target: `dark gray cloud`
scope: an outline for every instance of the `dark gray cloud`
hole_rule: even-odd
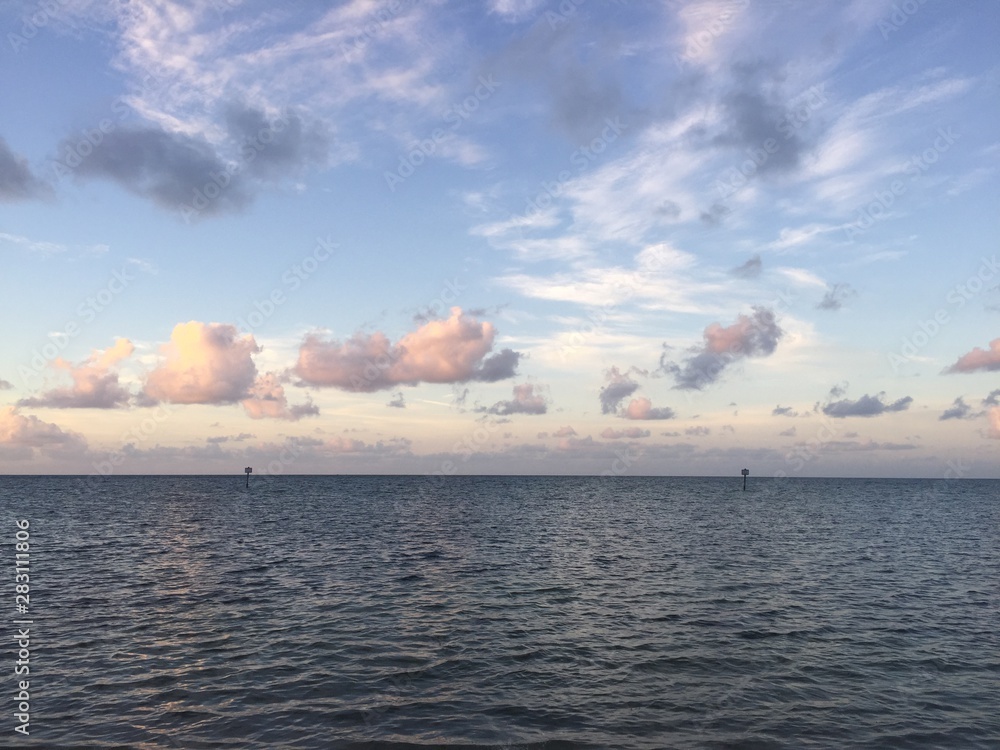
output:
[[[741,278],[749,279],[758,277],[762,270],[762,261],[759,254],[755,254],[743,264],[730,270],[730,273],[735,276]]]
[[[603,430],[600,434],[601,438],[615,440],[624,438],[629,439],[640,439],[650,437],[651,433],[650,430],[633,427],[618,430],[608,427]]]
[[[954,401],[952,406],[947,409],[940,415],[939,420],[960,419],[965,419],[972,418],[977,415],[973,414],[970,406],[964,401],[963,397],[957,397]]]
[[[319,123],[307,124],[297,115],[288,111],[269,120],[261,110],[237,104],[231,104],[225,108],[225,119],[230,135],[238,148],[240,162],[245,164],[247,173],[262,180],[277,181],[299,174],[309,167],[322,167],[327,164],[331,139],[326,129]]]
[[[703,426],[696,426],[694,427],[690,427],[685,429],[684,434],[691,436],[708,436],[711,432],[710,428]]]
[[[509,82],[520,87],[531,86],[539,91],[553,125],[578,145],[585,145],[602,136],[608,118],[619,118],[627,134],[636,132],[650,119],[649,106],[630,100],[623,82],[628,77],[627,60],[620,53],[620,41],[614,28],[581,23],[581,13],[558,24],[551,24],[543,18],[529,28],[523,36],[506,46],[502,53],[486,62],[483,69],[495,75],[501,86]]]
[[[319,407],[309,401],[303,404],[292,405],[287,408],[287,416],[283,418],[295,421],[307,416],[319,416],[320,412]]]
[[[5,139],[0,136],[0,202],[10,202],[33,199],[44,196],[50,192],[49,186],[34,175],[30,168],[26,159],[15,153],[10,149]]]
[[[996,389],[991,391],[985,399],[983,399],[983,406],[993,406],[1000,405],[1000,389]]]
[[[791,102],[782,91],[784,75],[779,69],[765,62],[739,64],[733,67],[733,87],[721,97],[725,129],[713,137],[712,145],[732,146],[744,160],[748,154],[754,155],[755,172],[761,174],[785,172],[797,166],[802,156],[809,148],[803,137],[804,132],[800,125],[807,121],[813,110],[822,105],[822,100],[812,102],[807,95],[803,102]],[[765,150],[765,143],[772,139],[777,147],[769,152]]]
[[[388,402],[387,406],[395,408],[406,408],[406,405],[403,393],[401,391],[397,391],[393,396],[392,400]]]
[[[772,416],[779,416],[794,417],[798,416],[798,412],[797,412],[791,407],[782,407],[779,405],[772,410]]]
[[[832,399],[839,398],[845,395],[849,386],[849,382],[845,381],[843,383],[837,384],[831,387],[828,395],[828,399]]]
[[[851,297],[856,296],[857,292],[848,284],[844,283],[837,283],[830,286],[822,299],[817,305],[817,309],[830,310],[839,310],[847,299]]]
[[[615,413],[624,399],[634,393],[640,387],[639,383],[632,380],[628,372],[622,374],[617,367],[612,367],[606,374],[607,384],[599,391],[599,397],[602,413],[607,414]]]
[[[228,104],[222,112],[231,141],[217,147],[202,138],[167,131],[152,125],[116,129],[105,133],[96,145],[89,142],[85,153],[78,138],[67,138],[59,147],[60,167],[82,179],[108,179],[167,210],[181,211],[187,220],[236,212],[246,207],[262,184],[299,176],[310,167],[324,167],[328,162],[330,139],[324,127],[318,124],[307,124],[297,114],[286,112],[270,119],[260,110],[238,104]]]
[[[207,444],[216,443],[218,444],[230,442],[242,442],[256,437],[256,434],[246,433],[239,433],[238,435],[232,436],[220,436],[210,437],[206,439]]]
[[[720,226],[722,222],[729,213],[731,213],[731,209],[720,203],[714,203],[708,211],[704,211],[699,215],[702,222],[711,227],[715,227]]]
[[[469,380],[483,382],[494,382],[513,377],[517,374],[516,372],[522,353],[506,348],[493,355],[487,356]]]
[[[884,391],[873,396],[865,395],[855,401],[844,399],[826,404],[822,409],[823,413],[833,418],[860,417],[872,417],[887,413],[907,410],[913,401],[912,397],[907,396],[890,403],[884,401]]]
[[[879,442],[870,440],[864,441],[827,441],[823,443],[823,450],[831,452],[856,452],[909,450],[916,449],[917,445],[910,443]]]
[[[182,211],[187,207],[199,215],[214,215],[241,210],[250,202],[251,197],[244,174],[231,171],[212,146],[202,139],[165,131],[157,126],[114,129],[87,155],[75,160],[64,157],[66,166],[81,178],[99,178],[112,180],[130,192],[150,200],[166,210]],[[59,149],[64,154],[76,147],[68,140]]]
[[[741,314],[733,325],[724,328],[716,322],[710,325],[703,331],[704,343],[693,349],[690,357],[680,364],[668,361],[666,353],[661,355],[660,370],[674,377],[676,382],[675,388],[700,390],[715,382],[727,367],[743,358],[768,356],[774,352],[778,342],[784,333],[777,323],[774,312],[766,307],[753,307],[753,313],[749,316]]]
[[[672,200],[666,199],[659,204],[655,210],[655,214],[669,219],[674,219],[679,217],[681,213],[681,208],[679,204]]]
[[[515,414],[539,415],[547,413],[548,403],[546,398],[539,393],[535,393],[535,384],[525,383],[513,387],[514,399],[502,401],[496,403],[488,409],[477,410],[504,417]]]

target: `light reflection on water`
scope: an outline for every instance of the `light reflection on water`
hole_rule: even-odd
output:
[[[6,517],[32,519],[34,634],[32,743],[45,747],[87,742],[138,747],[328,747],[375,741],[376,746],[689,747],[801,747],[806,738],[823,747],[997,747],[1000,743],[998,722],[1000,537],[999,482],[962,481],[928,493],[926,481],[758,480],[743,494],[739,479],[566,478],[254,477],[245,491],[242,477],[113,477],[99,493],[76,493],[73,478],[4,478]]]

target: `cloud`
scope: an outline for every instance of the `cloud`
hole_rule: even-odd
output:
[[[600,434],[601,437],[607,439],[620,439],[624,438],[635,439],[639,439],[649,437],[651,433],[650,430],[633,427],[617,430],[607,427]]]
[[[946,373],[973,372],[979,370],[992,371],[1000,370],[1000,337],[989,342],[989,351],[976,347],[966,354],[960,357],[952,366],[945,370]]]
[[[671,419],[676,416],[674,410],[668,407],[653,407],[650,399],[643,397],[632,399],[622,415],[627,419],[634,420],[662,420]]]
[[[878,442],[870,439],[864,442],[858,441],[838,441],[834,440],[823,442],[822,447],[824,451],[835,452],[855,452],[912,450],[917,448],[917,445],[910,443]]]
[[[692,355],[681,365],[666,361],[666,352],[661,357],[660,367],[665,373],[675,376],[676,388],[700,390],[716,381],[728,366],[746,357],[762,357],[772,354],[784,332],[776,323],[774,312],[767,308],[756,306],[750,316],[741,314],[735,323],[725,328],[714,322],[703,331],[704,345],[692,349]]]
[[[41,395],[19,400],[17,406],[52,408],[85,408],[112,409],[126,406],[130,398],[129,390],[119,384],[119,375],[109,368],[133,354],[134,346],[128,339],[119,338],[113,347],[103,350],[94,350],[89,358],[78,365],[74,365],[59,357],[51,364],[54,368],[67,371],[74,382],[70,388],[56,388]]]
[[[252,335],[239,336],[235,325],[191,321],[176,325],[172,332],[170,341],[160,349],[165,360],[147,376],[143,394],[150,400],[186,404],[226,404],[251,399],[257,373],[252,356],[260,351]]]
[[[708,436],[711,432],[710,428],[703,426],[696,426],[694,427],[690,427],[685,429],[685,434],[692,436]]]
[[[306,416],[319,416],[319,409],[309,399],[305,404],[289,406],[283,386],[275,373],[269,373],[257,378],[249,390],[248,397],[241,402],[248,415],[253,419],[269,418],[296,421]]]
[[[541,0],[489,0],[489,7],[491,12],[500,16],[507,21],[516,21],[536,14],[541,3]]]
[[[764,153],[763,157],[756,159],[758,174],[786,172],[797,166],[807,147],[801,131],[781,128],[781,123],[788,121],[787,114],[789,103],[779,89],[784,73],[775,67],[762,63],[733,65],[734,87],[721,97],[722,115],[720,119],[723,129],[712,138],[711,144],[733,147],[743,160],[746,153]],[[779,142],[779,148],[765,153],[764,144],[770,139]]]
[[[982,402],[984,406],[995,406],[1000,405],[1000,389],[996,389],[991,391],[986,398],[984,398]]]
[[[772,416],[779,416],[794,417],[798,416],[798,412],[797,412],[791,407],[782,407],[779,405],[772,410]]]
[[[557,430],[552,433],[553,437],[562,438],[576,436],[577,434],[576,430],[570,426],[563,426]]]
[[[989,430],[988,434],[990,438],[996,439],[1000,439],[1000,406],[993,406],[988,410],[987,414],[989,425]]]
[[[785,277],[791,282],[797,285],[805,287],[828,287],[827,283],[813,272],[803,268],[793,267],[780,267],[776,269],[778,273]]]
[[[525,414],[538,415],[547,413],[548,402],[543,396],[534,392],[535,384],[525,383],[519,385],[515,385],[513,389],[514,399],[506,401],[500,401],[485,411],[489,413],[503,416],[515,414]]]
[[[308,167],[324,167],[327,163],[331,138],[321,124],[308,125],[297,115],[288,111],[269,120],[261,109],[231,103],[226,107],[224,117],[230,135],[239,147],[240,165],[245,167],[246,173],[263,180],[276,182],[300,174]]]
[[[179,211],[190,205],[201,215],[212,215],[239,211],[250,203],[251,197],[246,188],[244,175],[227,171],[227,165],[208,142],[200,138],[166,131],[156,126],[115,129],[108,133],[89,155],[73,160],[66,156],[66,163],[78,177],[110,179],[132,193],[151,200],[165,210]],[[73,141],[67,140],[60,147],[60,152],[69,153],[73,151]]]
[[[406,408],[405,400],[402,391],[397,391],[393,396],[392,400],[386,404],[387,406],[395,408]]]
[[[817,309],[830,310],[839,310],[843,305],[844,301],[851,297],[856,296],[857,292],[848,284],[844,283],[837,283],[830,286],[822,299],[817,305]]]
[[[710,227],[717,227],[721,225],[723,221],[732,211],[730,208],[720,203],[714,203],[708,210],[700,212],[700,218],[703,223]]]
[[[795,436],[797,432],[795,425],[789,428],[778,433],[780,437],[781,436]]]
[[[30,459],[38,452],[45,454],[59,454],[71,452],[83,452],[86,448],[86,440],[82,435],[69,431],[65,431],[57,425],[43,421],[32,415],[26,416],[19,413],[15,406],[0,407],[0,455],[16,459]]]
[[[240,433],[234,436],[215,436],[206,438],[206,442],[210,444],[214,443],[219,444],[229,442],[243,442],[256,437],[256,435],[249,433]]]
[[[954,400],[953,405],[942,413],[938,419],[942,421],[950,419],[962,419],[971,418],[971,407],[965,403],[963,397],[959,397]]]
[[[370,392],[391,388],[401,384],[415,385],[420,382],[439,383],[459,383],[471,381],[493,382],[514,376],[521,354],[507,348],[487,358],[495,337],[493,324],[478,321],[454,306],[448,319],[429,322],[392,344],[383,333],[364,334],[359,332],[345,342],[325,340],[311,333],[302,343],[294,371],[307,385],[335,387],[354,392]]]
[[[0,379],[0,390],[8,390],[13,389],[13,385],[9,382],[1,378]]]
[[[831,387],[828,396],[831,399],[840,397],[846,394],[849,383],[845,380],[843,383],[837,384]]]
[[[565,135],[578,144],[589,143],[600,134],[608,116],[621,116],[631,129],[636,129],[649,115],[626,100],[626,89],[620,81],[627,74],[625,58],[615,52],[614,38],[619,29],[597,26],[586,26],[572,22],[569,15],[559,15],[559,23],[547,19],[533,25],[530,30],[505,48],[491,66],[502,80],[512,79],[523,88],[537,88],[542,105],[546,108],[553,124]]]
[[[631,378],[628,373],[622,374],[617,367],[613,366],[606,373],[606,385],[599,391],[599,398],[601,405],[601,410],[603,414],[615,413],[623,400],[634,393],[641,386]]]
[[[822,409],[823,413],[834,418],[859,417],[872,417],[886,413],[903,411],[908,409],[913,400],[910,396],[903,397],[889,404],[884,401],[884,391],[873,396],[865,395],[855,401],[845,399],[826,404]]]
[[[762,262],[760,254],[755,254],[743,264],[730,270],[730,274],[739,278],[748,279],[757,278],[760,274],[762,270]]]
[[[516,376],[517,367],[522,354],[506,348],[485,358],[472,379],[482,382],[494,382]]]
[[[0,202],[10,202],[33,199],[44,196],[50,192],[49,186],[37,178],[32,172],[26,160],[12,151],[4,138],[0,137]]]

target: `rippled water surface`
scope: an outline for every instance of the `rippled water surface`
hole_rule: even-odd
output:
[[[518,747],[544,748],[783,747],[998,748],[1000,738],[1000,481],[753,480],[744,494],[738,479],[604,478],[253,477],[248,491],[242,477],[118,477],[90,492],[72,477],[0,477],[8,554],[12,558],[16,518],[31,522],[31,740],[13,734],[14,652],[7,647],[3,744],[163,747],[303,748]],[[15,617],[11,572],[9,630]]]

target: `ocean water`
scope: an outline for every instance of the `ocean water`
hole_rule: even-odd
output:
[[[998,748],[1000,739],[1000,481],[758,479],[741,492],[741,478],[425,477],[251,477],[172,477],[111,477],[93,491],[73,477],[0,477],[0,505],[9,563],[6,665],[2,664],[0,745],[56,747],[407,748],[447,746],[469,748]],[[16,734],[15,619],[30,618],[30,737]],[[13,549],[18,518],[30,521],[30,609],[24,616],[14,612]]]

